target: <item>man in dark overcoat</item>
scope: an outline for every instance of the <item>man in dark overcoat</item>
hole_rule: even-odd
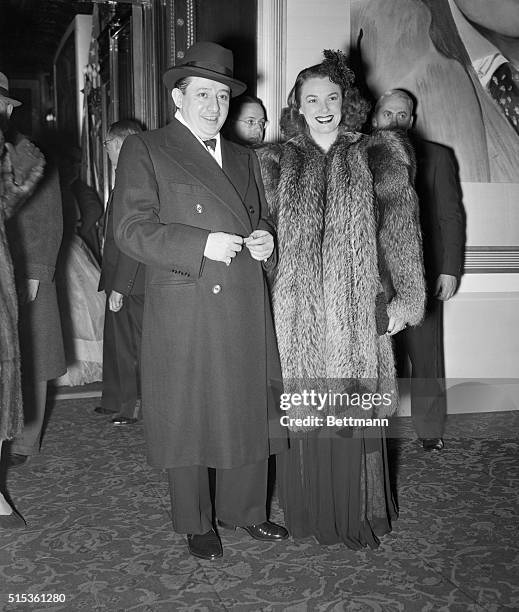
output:
[[[101,406],[95,409],[97,413],[106,414],[120,413],[111,420],[114,425],[127,425],[136,423],[141,399],[139,364],[144,296],[144,266],[138,261],[126,255],[116,246],[113,228],[113,193],[111,193],[106,208],[104,227],[104,242],[99,291],[105,290],[106,299],[103,339],[103,389]],[[143,132],[137,121],[122,120],[110,125],[104,144],[113,168],[117,167],[118,159],[123,142],[128,135]]]
[[[398,356],[404,357],[408,356],[411,363],[411,412],[414,426],[425,451],[439,451],[444,447],[443,434],[447,409],[445,387],[443,328],[443,302],[448,300],[455,294],[462,272],[465,237],[464,214],[456,163],[452,152],[444,146],[419,138],[416,134],[409,132],[416,156],[417,171],[415,185],[419,202],[421,228],[422,232],[424,265],[428,296],[425,315],[420,325],[403,329],[395,338]],[[375,107],[372,124],[375,129],[395,129],[410,130],[414,122],[414,100],[405,90],[395,89],[382,94]]]
[[[165,72],[164,79],[177,109],[174,120],[164,128],[128,137],[123,144],[117,170],[114,197],[115,238],[123,252],[147,265],[142,347],[142,375],[143,415],[149,463],[168,470],[174,530],[186,534],[190,553],[209,560],[222,555],[221,543],[214,526],[208,468],[216,468],[214,513],[220,527],[242,527],[255,539],[270,541],[285,539],[288,531],[266,519],[267,458],[286,449],[286,439],[278,418],[275,388],[279,390],[280,368],[264,272],[276,264],[273,233],[265,212],[266,206],[258,163],[254,152],[221,138],[219,131],[227,117],[230,97],[243,93],[245,85],[233,78],[233,53],[214,43],[198,42],[188,50],[181,64]]]

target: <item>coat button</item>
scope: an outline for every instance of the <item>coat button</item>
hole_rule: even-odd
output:
[[[201,214],[203,213],[203,209],[204,210],[202,205],[198,203],[197,205],[196,203],[195,209],[196,213]]]
[[[251,206],[250,205],[249,210],[250,214],[254,214],[255,211],[253,207]]]
[[[220,293],[221,289],[221,285],[218,284],[213,286],[212,291],[215,295],[216,294]]]

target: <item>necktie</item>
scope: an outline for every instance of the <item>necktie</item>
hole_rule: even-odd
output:
[[[204,145],[214,153],[216,148],[216,138],[210,138],[212,139],[204,140]]]
[[[500,107],[515,131],[519,134],[519,72],[510,62],[506,62],[497,68],[492,77],[489,84],[489,92]]]

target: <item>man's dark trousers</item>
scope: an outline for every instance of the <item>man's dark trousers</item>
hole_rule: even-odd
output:
[[[406,328],[395,336],[399,355],[408,355],[411,363],[412,372],[411,383],[411,413],[414,426],[419,439],[429,439],[442,438],[444,429],[447,407],[446,408],[443,335],[443,302],[435,298],[429,298],[425,317],[421,325]]]
[[[215,512],[218,519],[231,525],[242,526],[262,524],[267,518],[265,493],[267,485],[268,462],[266,460],[231,469],[216,469]],[[173,528],[178,533],[202,534],[208,532],[213,526],[213,522],[209,468],[201,465],[168,469]]]
[[[103,355],[103,384],[102,407],[115,412],[124,417],[131,418],[137,418],[136,402],[140,397],[139,365],[140,345],[144,299],[144,295],[129,295],[123,297],[123,307],[117,312],[110,311],[107,298],[105,312]]]

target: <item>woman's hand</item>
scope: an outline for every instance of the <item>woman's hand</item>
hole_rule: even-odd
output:
[[[395,335],[407,326],[407,324],[403,318],[398,317],[390,316],[388,325],[387,334],[391,336]]]

